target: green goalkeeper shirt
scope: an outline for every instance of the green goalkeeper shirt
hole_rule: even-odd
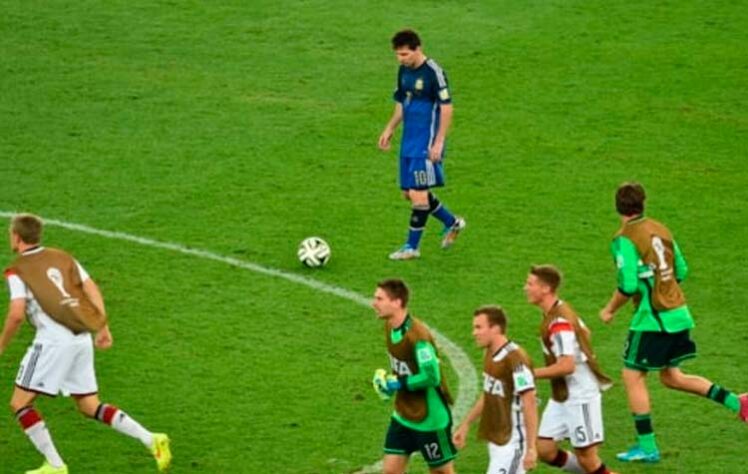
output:
[[[673,308],[657,310],[653,304],[653,293],[656,287],[656,276],[657,268],[644,262],[636,245],[631,239],[623,235],[618,235],[611,243],[611,252],[617,267],[618,291],[627,296],[633,297],[636,308],[630,324],[630,330],[635,331],[662,332],[672,333],[693,328],[694,322],[689,309],[686,303]],[[674,276],[678,284],[686,278],[688,269],[685,259],[676,242],[672,241],[672,263]]]
[[[429,341],[418,341],[415,345],[415,356],[418,369],[416,373],[399,378],[403,385],[400,390],[414,391],[419,390],[425,390],[426,395],[427,413],[426,417],[418,422],[411,421],[403,417],[395,410],[392,415],[398,422],[407,427],[419,431],[433,431],[445,428],[451,420],[451,415],[443,397],[439,391],[441,380],[441,374],[438,357],[434,347]],[[404,333],[408,328],[407,324],[402,328],[393,329],[390,333],[391,342],[398,343],[402,338]]]

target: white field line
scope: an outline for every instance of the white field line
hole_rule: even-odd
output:
[[[163,242],[126,233],[104,230],[69,222],[44,218],[45,224],[115,240],[121,240],[219,262],[265,275],[282,279],[351,301],[365,307],[370,307],[370,298],[343,288],[320,282],[310,278],[250,262],[218,254],[210,251],[192,248],[177,243]],[[478,381],[475,368],[466,353],[456,344],[433,327],[429,326],[441,353],[449,359],[458,377],[459,386],[453,411],[455,420],[461,420],[466,414],[477,397]],[[381,461],[357,472],[362,474],[381,471]],[[10,218],[17,213],[0,210],[0,217]]]

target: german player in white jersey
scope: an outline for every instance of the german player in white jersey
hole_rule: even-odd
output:
[[[568,472],[596,474],[606,474],[611,473],[598,456],[597,447],[604,441],[604,435],[601,400],[601,390],[611,385],[611,380],[600,370],[590,344],[590,331],[569,304],[558,297],[557,290],[561,283],[561,273],[552,265],[531,266],[524,288],[528,301],[543,311],[540,333],[546,365],[534,370],[535,379],[550,379],[553,394],[543,412],[538,433],[538,455],[543,462]],[[570,453],[558,447],[558,442],[565,439],[569,440],[574,452]]]
[[[473,335],[478,346],[485,349],[483,372],[484,381],[482,394],[454,433],[453,442],[460,449],[465,445],[470,424],[480,418],[479,437],[487,442],[489,457],[488,474],[523,474],[535,467],[537,456],[536,445],[537,423],[537,413],[535,389],[531,360],[523,349],[506,336],[507,318],[502,308],[497,306],[484,306],[474,310]]]
[[[106,424],[121,433],[139,440],[152,452],[160,471],[166,470],[172,461],[168,437],[164,434],[150,432],[123,411],[112,405],[100,402],[94,366],[94,345],[99,349],[109,349],[113,343],[100,290],[83,267],[66,252],[41,246],[43,223],[38,217],[30,214],[18,214],[12,218],[9,232],[11,249],[19,256],[5,271],[10,294],[9,309],[0,338],[0,356],[21,327],[25,315],[36,330],[34,339],[21,363],[10,404],[17,420],[33,445],[46,459],[40,468],[28,471],[27,474],[68,474],[68,469],[56,448],[44,421],[33,404],[39,394],[55,396],[61,393],[72,397],[81,413]]]

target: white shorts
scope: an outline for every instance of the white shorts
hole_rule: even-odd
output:
[[[63,343],[46,341],[34,341],[29,348],[21,363],[15,385],[23,389],[48,395],[55,396],[61,393],[65,395],[86,395],[98,392],[94,366],[93,343],[90,334],[77,336],[73,341]]]
[[[601,395],[584,402],[560,403],[551,399],[543,412],[538,433],[538,438],[548,438],[558,441],[565,439],[569,439],[571,445],[575,448],[582,448],[603,442],[604,434],[601,401]]]
[[[489,465],[486,474],[525,474],[523,463],[526,450],[526,442],[520,442],[515,436],[511,441],[504,445],[498,445],[488,441]]]

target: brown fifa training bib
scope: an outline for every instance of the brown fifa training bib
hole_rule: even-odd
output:
[[[44,248],[37,252],[19,256],[5,272],[15,274],[29,287],[44,312],[56,321],[77,334],[84,332],[96,332],[106,325],[106,316],[97,309],[84,292],[78,269],[73,257],[63,251],[50,248]]]

